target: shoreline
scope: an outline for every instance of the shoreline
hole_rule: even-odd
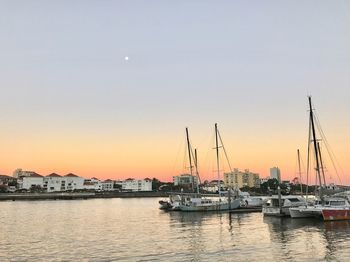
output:
[[[48,200],[72,200],[85,199],[108,198],[134,198],[157,197],[166,197],[168,196],[167,192],[106,192],[102,193],[98,192],[97,193],[91,192],[93,193],[87,192],[82,193],[74,192],[66,192],[62,193],[0,193],[0,201],[25,201]]]

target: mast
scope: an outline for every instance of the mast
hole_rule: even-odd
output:
[[[217,123],[215,123],[215,132],[216,148],[217,165],[218,184],[218,188],[219,198],[220,196],[221,185],[220,180],[220,174],[219,157],[219,151],[218,138],[218,134]]]
[[[320,163],[322,174],[323,180],[323,184],[326,188],[326,182],[325,177],[324,168],[321,152],[320,147],[320,143],[318,142],[317,144],[319,153]]]
[[[300,187],[301,191],[301,195],[303,195],[303,192],[301,178],[301,171],[300,158],[300,154],[299,149],[297,149],[298,161],[299,173]]]
[[[192,177],[192,190],[194,190],[193,172],[192,160],[191,155],[191,149],[189,137],[188,129],[186,126],[186,136],[187,140],[188,154],[189,158],[190,170],[190,174]]]
[[[309,102],[310,112],[310,118],[312,131],[313,143],[315,153],[316,167],[317,176],[319,181],[320,188],[320,192],[319,193],[321,201],[323,202],[322,189],[322,184],[320,171],[319,154],[317,145],[316,132],[315,133],[314,119],[312,105],[311,100],[311,96],[308,97]]]

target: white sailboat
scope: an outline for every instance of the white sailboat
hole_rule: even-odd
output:
[[[314,149],[314,153],[316,166],[316,171],[317,179],[319,183],[319,192],[318,199],[314,203],[292,208],[291,207],[289,211],[292,218],[319,217],[323,218],[325,220],[341,220],[350,219],[350,206],[349,202],[347,198],[337,197],[338,196],[325,197],[326,183],[322,158],[320,147],[316,134],[315,128],[313,108],[312,109],[311,97],[308,97],[310,110],[309,137],[309,142],[308,144],[309,150],[311,142]],[[308,162],[309,160],[309,153],[308,155]]]
[[[216,123],[215,125],[216,157],[217,163],[218,185],[218,199],[211,198],[205,197],[201,197],[198,193],[198,196],[187,199],[187,201],[182,201],[178,207],[180,211],[188,212],[209,211],[222,211],[236,209],[240,207],[241,200],[237,197],[232,196],[231,191],[232,190],[228,190],[227,196],[223,197],[221,192],[220,177],[220,173],[219,150],[219,136],[220,136]],[[221,144],[222,144],[221,136],[220,138]]]

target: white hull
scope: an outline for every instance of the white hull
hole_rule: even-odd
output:
[[[224,211],[231,210],[239,208],[240,204],[240,199],[235,199],[237,200],[232,200],[230,206],[227,201],[223,202],[218,201],[214,201],[211,203],[206,204],[202,204],[198,203],[199,204],[194,203],[190,203],[182,205],[180,204],[178,208],[179,208],[180,211],[189,212],[197,212],[216,211]]]
[[[291,218],[301,218],[314,217],[318,217],[322,215],[322,209],[318,207],[312,206],[303,206],[305,207],[291,208],[290,210],[290,214]]]
[[[305,199],[299,196],[282,196],[280,201],[277,196],[274,196],[267,200],[263,207],[262,211],[264,215],[271,216],[290,216],[290,208],[296,207],[303,206],[306,204]],[[282,207],[280,209],[279,203],[281,202]]]
[[[262,208],[262,210],[263,214],[267,216],[290,216],[289,209],[291,207],[282,207],[281,209],[278,207],[266,207],[266,206]]]

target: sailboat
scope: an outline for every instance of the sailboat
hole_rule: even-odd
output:
[[[199,195],[199,182],[200,180],[198,170],[197,154],[197,150],[195,148],[195,156],[193,156],[193,152],[189,137],[189,132],[187,126],[185,130],[186,134],[186,140],[188,156],[190,175],[192,178],[192,190],[195,191],[193,175],[194,169],[193,171],[193,166],[192,161],[194,161],[195,167],[195,171],[197,179],[196,188],[196,192],[192,193],[187,193],[183,194],[182,190],[180,196],[178,193],[174,194],[170,194],[169,199],[170,200],[161,200],[159,201],[160,207],[159,206],[160,209],[169,211],[170,210],[176,211],[180,210],[180,206],[183,203],[192,201],[192,199],[197,199]]]
[[[238,198],[233,198],[229,189],[227,197],[222,197],[220,181],[220,172],[219,149],[219,133],[216,122],[215,126],[216,156],[217,169],[218,181],[218,195],[219,193],[218,199],[214,199],[205,197],[203,197],[198,193],[196,197],[192,197],[187,199],[182,199],[178,208],[181,211],[187,212],[214,211],[222,211],[236,209],[240,207],[241,200]],[[196,166],[198,161],[195,161]],[[221,136],[220,139],[221,141]]]
[[[188,212],[218,211],[222,211],[235,209],[240,207],[241,199],[232,197],[230,189],[228,192],[227,197],[222,196],[220,181],[220,175],[219,148],[219,132],[216,123],[215,126],[215,133],[216,149],[218,180],[218,199],[216,196],[215,198],[205,197],[199,193],[198,182],[196,188],[198,192],[190,194],[189,193],[173,194],[169,196],[169,201],[160,201],[161,209]],[[186,127],[186,135],[188,154],[188,158],[190,166],[190,173],[192,176],[194,171],[193,169],[192,162],[194,162],[195,172],[199,181],[198,167],[197,154],[195,149],[195,157],[192,153],[192,148],[190,142],[188,133],[188,129]]]
[[[314,114],[312,106],[311,97],[309,96],[308,98],[310,110],[309,130],[308,157],[309,160],[310,144],[313,148],[316,166],[316,173],[318,184],[319,182],[318,199],[312,204],[308,204],[304,206],[290,208],[289,212],[292,218],[319,217],[323,218],[326,221],[331,220],[335,220],[350,219],[350,204],[347,198],[335,197],[333,196],[329,197],[325,196],[326,184],[322,156],[320,148],[320,145],[316,136]]]

